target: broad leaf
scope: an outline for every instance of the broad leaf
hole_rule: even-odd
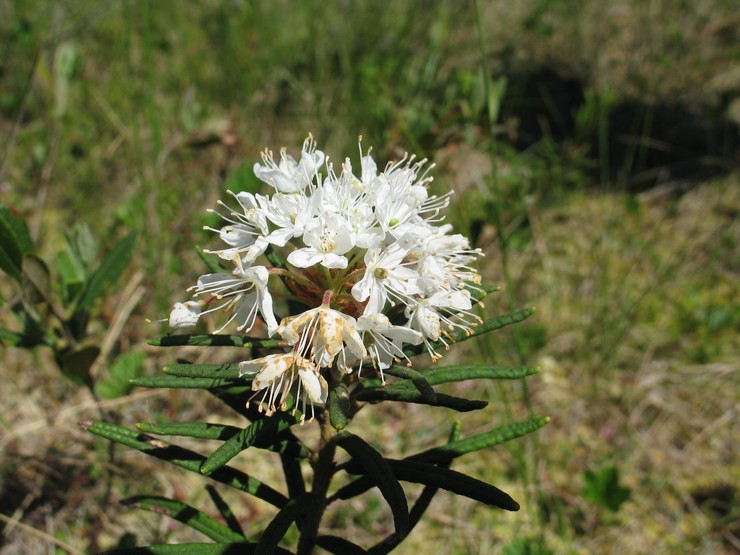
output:
[[[35,252],[34,246],[25,220],[14,214],[10,208],[4,205],[0,205],[0,268],[19,282],[22,281],[23,258]]]

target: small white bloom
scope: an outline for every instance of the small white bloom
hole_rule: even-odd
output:
[[[382,312],[388,298],[393,305],[398,301],[408,303],[410,296],[421,292],[415,282],[419,276],[416,272],[402,263],[408,252],[401,248],[397,244],[393,244],[385,250],[378,248],[369,249],[364,256],[366,267],[365,273],[362,279],[353,285],[351,292],[354,298],[361,302],[368,301],[363,314],[370,314]]]
[[[215,300],[228,299],[225,303],[202,313],[207,313],[222,310],[232,314],[228,320],[218,331],[218,333],[234,320],[238,323],[238,329],[247,332],[253,327],[258,310],[260,312],[268,328],[268,334],[272,335],[277,327],[277,322],[273,313],[272,304],[272,298],[267,286],[269,274],[268,270],[263,266],[257,266],[244,269],[239,265],[231,274],[221,273],[208,274],[200,277],[197,285],[191,288],[198,295],[211,295]]]
[[[169,326],[177,330],[192,327],[196,325],[201,314],[201,308],[199,303],[195,301],[187,301],[189,302],[182,303],[178,302],[174,304],[169,316]]]
[[[320,263],[327,268],[342,269],[347,267],[348,259],[343,255],[354,247],[354,237],[346,221],[339,216],[329,213],[315,218],[307,224],[303,237],[303,241],[308,246],[292,251],[288,257],[288,263],[300,268],[307,268]]]
[[[298,382],[296,397],[297,401],[294,407],[293,414],[300,405],[302,414],[301,422],[305,421],[307,404],[310,408],[311,414],[309,421],[314,418],[314,405],[324,406],[328,395],[328,384],[320,374],[318,367],[310,361],[291,353],[285,354],[275,354],[250,361],[239,362],[240,376],[255,376],[252,380],[252,389],[255,393],[247,402],[247,408],[253,398],[263,392],[258,404],[259,411],[264,410],[268,416],[272,414],[277,410],[284,408],[285,398],[296,381]]]
[[[283,319],[277,331],[289,344],[294,346],[294,351],[304,357],[313,360],[319,367],[332,367],[335,356],[344,351],[345,345],[354,356],[361,358],[367,354],[361,338],[356,330],[356,321],[352,317],[322,305],[299,315]]]

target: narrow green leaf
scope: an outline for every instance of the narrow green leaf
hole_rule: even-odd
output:
[[[190,543],[157,545],[142,547],[115,549],[101,553],[100,555],[255,555],[256,544],[246,543],[215,544],[211,543]],[[280,548],[273,552],[277,555],[292,555],[290,551]]]
[[[106,293],[107,289],[117,281],[129,263],[136,241],[137,235],[135,230],[119,241],[103,259],[100,265],[87,281],[83,290],[76,302],[74,312],[89,312],[93,302]]]
[[[209,389],[232,386],[238,383],[234,380],[228,379],[204,378],[183,378],[175,376],[150,376],[133,379],[129,382],[134,386],[152,388],[172,388],[195,389]],[[244,386],[244,392],[251,390],[248,386]]]
[[[427,485],[423,489],[410,510],[410,531],[414,529],[429,506],[433,498],[440,488]],[[384,555],[391,552],[400,544],[403,539],[392,533],[383,540],[368,550],[368,552],[374,555]],[[461,425],[459,421],[455,421],[452,426],[448,438],[448,443],[459,439],[461,431]],[[445,468],[449,468],[449,463],[440,465]]]
[[[340,537],[324,535],[316,538],[316,545],[335,555],[366,555],[368,552],[360,546]]]
[[[200,246],[196,246],[196,251],[201,260],[203,261],[210,272],[215,273],[223,273],[227,269],[220,264],[219,258],[215,256],[205,252]]]
[[[340,382],[339,384],[333,385],[329,392],[328,401],[328,406],[331,424],[337,430],[341,430],[345,428],[348,422],[351,405],[350,397],[348,389],[344,383]]]
[[[251,383],[251,379],[246,376],[241,377],[238,364],[171,364],[163,367],[163,372],[168,375],[192,378],[215,378],[242,379]]]
[[[304,480],[301,469],[301,460],[294,457],[281,454],[281,462],[288,489],[289,497],[294,498],[305,493],[306,489]]]
[[[439,488],[467,497],[485,504],[495,506],[508,511],[518,511],[520,507],[509,495],[496,487],[456,471],[439,466],[416,461],[403,460],[403,461],[388,460],[389,465],[398,480],[422,484]]]
[[[172,422],[170,423],[137,423],[136,427],[143,432],[161,435],[192,437],[202,439],[227,441],[243,430],[239,427],[202,422]],[[272,435],[266,433],[260,434],[255,440],[252,446],[276,452],[287,457],[302,459],[308,456],[308,449],[290,433],[286,427],[278,426],[279,433]]]
[[[289,345],[284,341],[273,339],[263,339],[237,335],[215,334],[208,335],[175,335],[165,336],[147,341],[148,345],[165,347],[174,346],[195,346],[240,347],[270,349],[283,348]]]
[[[132,505],[142,509],[166,515],[200,532],[216,542],[242,542],[247,539],[242,534],[235,532],[223,524],[195,508],[179,501],[157,496],[142,496],[129,497],[121,502],[126,505]]]
[[[395,530],[400,537],[406,537],[410,527],[408,507],[404,491],[393,474],[386,459],[376,450],[359,437],[347,432],[340,432],[334,440],[338,446],[342,447],[364,470],[369,479],[377,486],[389,505],[393,514]]]
[[[161,423],[148,423],[137,423],[136,427],[143,432],[161,435],[182,436],[213,440],[226,440],[232,437],[240,431],[239,427],[202,422],[183,422]]]
[[[438,393],[434,393],[432,398],[426,398],[417,390],[410,387],[408,388],[383,387],[366,390],[362,390],[356,394],[357,401],[372,402],[389,401],[414,403],[445,407],[461,412],[466,412],[475,410],[479,410],[486,407],[488,403],[482,400],[471,400]]]
[[[486,320],[481,324],[473,328],[470,333],[460,332],[456,334],[452,334],[452,341],[459,343],[502,328],[514,324],[518,323],[530,317],[535,312],[535,308],[526,308],[515,312],[502,315],[498,317]],[[423,344],[422,345],[410,347],[404,350],[405,354],[412,355],[420,354],[426,350]],[[430,344],[434,350],[445,350],[448,346],[445,341],[439,340]],[[450,340],[446,340],[448,344]]]
[[[312,494],[306,493],[296,498],[293,498],[285,504],[266,528],[255,548],[255,555],[272,555],[276,551],[278,544],[292,524],[310,509]]]
[[[218,492],[215,487],[210,484],[206,486],[206,490],[211,498],[214,504],[225,521],[229,529],[242,537],[246,538],[246,537],[240,524],[231,508]]]
[[[481,366],[473,365],[460,365],[447,367],[431,368],[423,372],[423,375],[428,382],[432,386],[444,383],[468,380],[469,379],[517,379],[526,377],[535,374],[540,370],[536,367],[516,366],[485,365]]]
[[[410,368],[398,366],[394,366],[385,370],[386,374],[405,379],[410,381],[419,392],[425,401],[430,401],[434,399],[435,393],[432,387],[426,379],[421,373]]]
[[[542,427],[550,421],[549,417],[541,417],[526,421],[502,426],[488,432],[479,434],[419,453],[407,458],[407,460],[423,461],[427,463],[441,463],[449,461],[462,455],[506,442],[533,432]]]
[[[80,423],[83,428],[99,436],[133,448],[155,457],[169,462],[184,469],[200,474],[200,469],[206,458],[198,453],[167,443],[159,439],[148,436],[137,431],[113,424],[100,421],[94,422],[85,421]],[[224,467],[209,475],[211,479],[260,498],[277,507],[282,507],[287,501],[287,497],[253,477],[229,467]]]
[[[272,416],[257,420],[228,439],[215,451],[209,456],[200,469],[201,473],[209,475],[225,465],[239,453],[253,445],[257,439],[274,437],[280,432],[288,429],[299,421],[296,417],[280,411]]]

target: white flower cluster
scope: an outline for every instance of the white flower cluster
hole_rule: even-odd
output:
[[[254,375],[252,388],[259,397],[259,407],[271,413],[280,407],[297,382],[296,403],[306,415],[306,405],[323,405],[329,389],[320,369],[329,368],[342,375],[358,371],[366,361],[381,372],[394,362],[405,358],[404,345],[425,343],[433,359],[439,358],[433,343],[450,344],[449,330],[468,330],[480,319],[470,312],[473,304],[470,292],[481,280],[471,265],[480,254],[461,234],[450,234],[453,226],[442,223],[441,210],[448,205],[450,193],[440,197],[428,194],[430,166],[409,156],[379,172],[369,152],[361,156],[360,176],[356,176],[348,158],[342,165],[340,175],[310,137],[304,143],[299,162],[282,150],[278,164],[269,150],[262,153],[262,163],[254,166],[255,175],[275,190],[268,196],[243,192],[234,195],[239,207],[234,211],[221,202],[221,216],[228,224],[216,231],[227,247],[212,252],[235,266],[232,272],[203,275],[191,289],[201,300],[175,304],[168,320],[174,329],[193,326],[202,314],[224,309],[229,319],[218,331],[235,322],[241,332],[252,330],[259,312],[270,336],[277,334],[293,349],[288,353],[276,354],[240,364],[243,375]],[[305,312],[283,318],[279,325],[273,312],[273,293],[308,307]],[[258,261],[270,249],[287,262],[283,267],[261,265]],[[282,281],[282,286],[269,287],[271,280]]]

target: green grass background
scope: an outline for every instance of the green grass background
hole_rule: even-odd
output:
[[[358,158],[357,137],[384,163],[409,151],[436,161],[434,188],[457,190],[449,218],[487,254],[480,264],[484,280],[504,289],[486,302],[486,315],[534,304],[539,312],[523,325],[449,354],[449,361],[539,364],[542,373],[525,383],[498,387],[458,386],[464,394],[486,395],[492,406],[462,418],[463,435],[530,414],[549,414],[553,422],[535,436],[460,462],[456,468],[501,486],[522,501],[523,510],[511,516],[441,494],[399,553],[733,553],[740,549],[737,448],[738,366],[738,243],[739,14],[732,1],[540,0],[481,2],[331,2],[0,0],[0,200],[28,218],[44,257],[52,261],[63,245],[63,230],[85,220],[106,247],[132,229],[142,232],[133,261],[91,326],[94,340],[109,340],[111,360],[118,352],[146,351],[149,374],[177,355],[146,347],[145,340],[166,331],[156,323],[204,270],[192,247],[214,243],[202,226],[217,223],[206,211],[228,190],[260,190],[251,168],[262,148],[297,150],[309,130],[333,159]],[[75,553],[133,542],[182,541],[191,536],[169,521],[119,506],[116,500],[143,490],[208,505],[201,481],[122,451],[110,462],[106,448],[76,428],[76,420],[97,415],[89,394],[64,381],[45,350],[31,353],[3,346],[3,391],[0,395],[0,505],[3,553],[49,552],[54,538]],[[391,455],[412,452],[444,437],[454,415],[419,407],[390,407],[361,417],[356,429]],[[160,418],[222,421],[229,417],[209,401],[189,393],[136,392],[104,405],[126,424]],[[389,516],[380,498],[368,497],[333,512],[326,527],[361,544],[388,532]],[[243,501],[244,526],[263,526],[271,513],[257,502]],[[243,465],[279,484],[274,462],[244,454]],[[13,325],[7,302],[0,307],[2,326]],[[13,293],[3,281],[0,292],[6,301]],[[203,352],[183,354],[206,362]]]

